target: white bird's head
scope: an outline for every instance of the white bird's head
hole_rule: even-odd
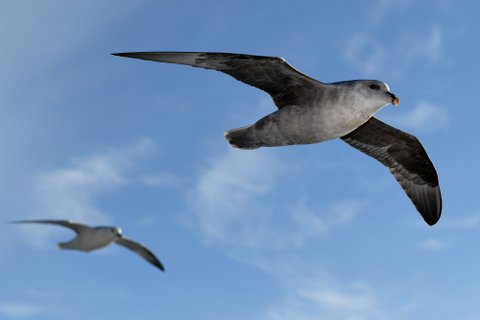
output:
[[[391,103],[396,106],[400,103],[400,99],[395,94],[391,93],[388,85],[382,81],[374,80],[351,80],[349,81],[344,81],[332,83],[335,86],[342,91],[359,105],[363,105],[365,104],[378,110],[378,109]]]
[[[112,233],[114,233],[116,236],[121,237],[122,237],[122,229],[118,227],[111,227],[110,229]]]
[[[390,103],[396,106],[400,103],[400,99],[394,94],[390,92],[389,86],[385,83],[381,81],[375,80],[361,80],[357,82],[360,92],[371,99],[378,100],[379,104],[385,105]]]
[[[347,100],[346,103],[350,105],[354,105],[356,110],[362,110],[368,114],[372,115],[388,104],[398,105],[400,103],[400,99],[395,94],[391,93],[387,84],[381,81],[375,80],[353,80],[349,81],[345,81],[333,83],[337,89],[342,91]]]
[[[122,236],[122,229],[118,227],[110,226],[98,226],[100,227],[96,227],[96,229],[104,230],[117,238],[123,237]]]

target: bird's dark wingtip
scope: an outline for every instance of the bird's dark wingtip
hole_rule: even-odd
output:
[[[427,219],[425,219],[427,223],[431,226],[432,226],[438,222],[440,218],[441,217],[443,204],[442,203],[442,196],[440,190],[440,189],[437,185],[435,192],[435,202],[433,206],[433,209],[431,213]]]
[[[128,53],[111,53],[111,55],[116,56],[124,57],[128,57]]]
[[[434,225],[439,221],[441,215],[440,213],[432,216],[425,216],[423,217],[425,221],[429,226],[433,226]]]
[[[441,202],[435,206],[428,208],[430,210],[420,211],[423,218],[426,223],[430,226],[432,226],[436,224],[439,220],[441,216],[442,207],[441,206]]]
[[[441,216],[442,212],[442,197],[439,185],[434,186],[422,185],[417,185],[415,193],[407,192],[407,194],[413,203],[425,222],[430,226],[435,225],[439,220]]]
[[[111,53],[111,55],[116,56],[130,58],[146,60],[155,60],[153,59],[149,59],[151,55],[155,55],[157,53],[153,52],[123,52],[121,53]]]

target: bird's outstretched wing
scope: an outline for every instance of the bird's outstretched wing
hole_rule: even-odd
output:
[[[83,230],[88,229],[92,229],[89,226],[74,222],[67,220],[58,220],[42,219],[40,220],[22,220],[12,221],[12,223],[33,223],[52,224],[62,226],[71,229],[77,233],[77,234]]]
[[[124,237],[122,237],[115,241],[118,244],[125,247],[141,256],[149,262],[158,268],[162,271],[164,271],[164,267],[162,264],[154,254],[147,248],[143,246],[143,245],[132,240]]]
[[[442,200],[437,173],[425,150],[417,138],[411,135],[390,126],[373,117],[370,120],[355,130],[341,138],[347,143],[368,155],[376,159],[389,168],[391,172],[395,177],[411,200],[424,219],[429,225],[433,225],[439,220],[442,209]]]
[[[169,63],[181,64],[215,70],[223,72],[242,82],[258,88],[270,94],[278,108],[293,104],[302,105],[303,100],[311,98],[315,91],[311,88],[320,88],[326,85],[321,82],[307,76],[289,65],[283,58],[277,57],[262,56],[228,53],[198,52],[132,52],[130,53],[114,53],[113,55],[118,56]]]

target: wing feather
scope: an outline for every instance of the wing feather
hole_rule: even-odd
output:
[[[322,88],[325,84],[307,76],[294,68],[286,62],[283,58],[277,57],[262,56],[228,53],[198,52],[133,52],[129,53],[116,53],[112,55],[160,62],[181,64],[216,70],[227,74],[240,81],[265,91],[271,95],[277,107],[280,108],[287,105],[296,104],[301,105],[304,100],[312,98],[316,88]]]
[[[141,244],[130,239],[123,237],[116,240],[116,243],[136,253],[158,268],[162,271],[166,270],[162,264],[158,259],[149,249],[145,247]]]
[[[62,226],[70,229],[76,232],[77,234],[83,230],[92,228],[88,226],[83,224],[82,224],[70,221],[71,220],[57,220],[45,219],[41,219],[39,220],[22,220],[12,221],[12,223],[35,223],[50,224]]]
[[[370,120],[352,132],[342,137],[344,141],[366,154],[376,159],[389,168],[390,172],[393,174],[424,219],[429,225],[433,225],[439,220],[442,209],[442,200],[437,173],[425,150],[417,138],[409,134],[388,125],[373,117]]]

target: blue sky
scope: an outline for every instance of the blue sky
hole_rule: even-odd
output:
[[[71,219],[90,224],[112,224],[122,227],[126,235],[147,245],[163,262],[167,270],[163,274],[125,249],[114,246],[90,254],[58,250],[55,244],[73,237],[73,232],[49,226],[22,226],[0,223],[0,319],[150,319],[359,320],[480,318],[480,286],[478,249],[480,220],[478,185],[480,155],[477,139],[479,111],[476,100],[479,69],[478,5],[471,1],[430,1],[396,0],[283,3],[276,1],[184,1],[105,1],[20,1],[0,3],[0,113],[0,193],[3,221],[31,218]],[[243,151],[230,148],[222,136],[225,130],[246,125],[275,110],[268,95],[217,72],[110,56],[110,52],[159,51],[219,51],[281,56],[304,73],[326,82],[354,79],[380,79],[402,100],[400,107],[386,107],[376,116],[420,138],[439,173],[444,203],[443,215],[437,225],[428,227],[385,167],[339,140],[313,145]]]

